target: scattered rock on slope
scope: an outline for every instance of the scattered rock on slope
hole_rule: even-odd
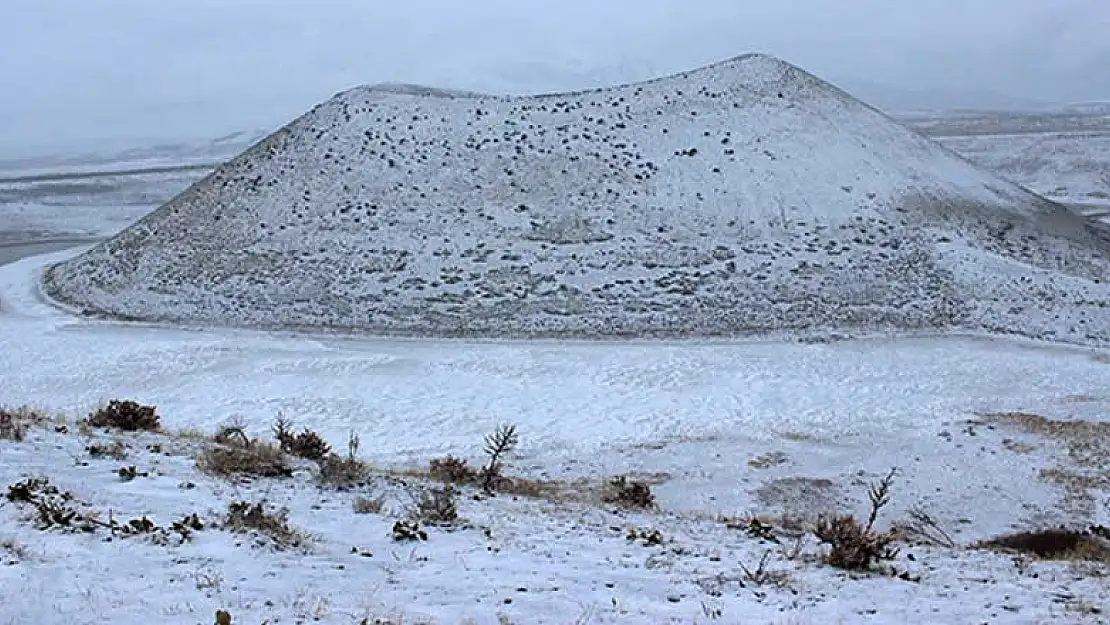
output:
[[[260,142],[117,236],[46,273],[47,292],[92,313],[145,320],[262,327],[331,328],[428,336],[709,336],[859,330],[978,329],[1097,342],[1110,338],[1110,292],[1100,279],[1108,274],[1107,235],[1065,209],[976,167],[794,66],[766,56],[749,55],[659,80],[586,92],[538,96],[498,97],[398,85],[362,87],[339,94]]]

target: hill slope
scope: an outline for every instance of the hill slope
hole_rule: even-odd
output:
[[[963,327],[1101,341],[1110,336],[1109,291],[1096,280],[1107,272],[1107,237],[1063,208],[985,172],[796,67],[766,56],[750,55],[655,81],[580,93],[521,97],[494,97],[402,85],[380,85],[343,92],[257,144],[114,238],[46,272],[47,293],[91,312],[147,320],[267,327],[340,328],[385,333],[464,336],[720,336],[778,331],[895,330]]]

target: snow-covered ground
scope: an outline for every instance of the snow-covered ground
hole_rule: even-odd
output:
[[[965,545],[1010,529],[1110,524],[1105,466],[1075,454],[1076,442],[1007,425],[976,425],[977,413],[1019,409],[1049,418],[1110,422],[1110,351],[976,337],[874,339],[808,344],[789,342],[538,342],[386,341],[225,330],[188,330],[77,319],[46,304],[37,294],[36,275],[48,264],[72,256],[75,251],[0,266],[0,405],[29,403],[57,412],[69,421],[67,433],[36,426],[24,442],[0,440],[0,623],[211,623],[216,609],[229,609],[238,623],[1104,623],[1110,606],[1106,565],[1052,563],[970,549]],[[111,236],[205,174],[203,142],[192,157],[159,155],[157,151],[87,160],[4,163],[0,174],[0,243],[28,236]],[[357,493],[318,489],[306,468],[290,479],[232,483],[197,473],[192,461],[200,442],[192,437],[92,433],[93,442],[72,421],[102,401],[123,396],[157,404],[168,430],[211,429],[237,416],[263,436],[279,411],[318,431],[340,449],[352,429],[361,435],[361,454],[383,472]],[[523,439],[507,473],[573,484],[628,472],[651,482],[661,510],[626,513],[606,506],[500,496],[480,502],[460,496],[461,529],[431,529],[427,543],[393,543],[390,527],[410,511],[423,482],[406,477],[407,487],[386,477],[451,452],[479,462],[482,437],[500,423],[517,422]],[[919,583],[881,573],[849,575],[818,562],[819,548],[811,536],[792,558],[793,539],[780,546],[756,540],[716,518],[763,514],[772,520],[830,510],[866,514],[866,486],[897,465],[893,502],[880,516],[880,528],[904,517],[916,504],[934,516],[962,546],[950,548],[905,545],[892,566],[920,578]],[[146,515],[163,526],[193,511],[210,524],[189,543],[168,548],[144,539],[37,531],[25,520],[27,509],[6,500],[6,485],[42,473],[83,502],[120,520]],[[290,509],[290,523],[314,535],[310,553],[279,552],[213,526],[232,500],[265,500]],[[118,438],[128,445],[127,460],[91,459],[85,446]],[[657,547],[626,539],[628,528],[659,529],[666,541]],[[383,514],[354,514],[355,496],[383,497]],[[757,584],[744,576],[768,552],[769,579]],[[1106,455],[1110,441],[1090,435],[1078,448]],[[134,465],[152,475],[125,482],[115,474],[123,466]],[[120,170],[168,167],[171,171],[119,173]]]
[[[211,526],[183,546],[158,546],[149,540],[33,530],[17,503],[0,505],[0,537],[24,546],[0,557],[0,623],[210,623],[216,609],[229,609],[239,623],[368,622],[509,623],[1101,623],[1110,597],[1100,566],[1039,562],[976,550],[907,545],[893,564],[920,582],[880,574],[848,575],[815,560],[820,549],[811,538],[793,559],[789,548],[762,542],[721,522],[716,515],[801,516],[834,510],[866,513],[866,484],[898,466],[893,502],[879,519],[883,528],[920,504],[962,544],[1017,528],[1110,522],[1110,502],[1094,481],[1086,493],[1063,489],[1038,477],[1041,468],[1089,471],[1067,455],[1065,441],[1030,434],[1009,425],[971,425],[979,412],[1027,411],[1055,419],[1110,417],[1110,352],[972,337],[852,341],[817,344],[770,342],[492,342],[360,340],[219,330],[196,331],[83,320],[57,310],[38,297],[37,274],[72,250],[0,267],[0,353],[4,403],[35,405],[70,418],[69,434],[37,427],[24,443],[0,441],[0,483],[42,473],[89,505],[123,520],[146,515],[162,526],[193,512],[211,523],[235,500],[265,500],[290,509],[290,523],[314,535],[310,553],[277,552]],[[192,466],[197,440],[125,435],[127,460],[90,459],[72,419],[117,396],[156,404],[169,430],[212,429],[236,416],[262,436],[278,411],[319,432],[339,448],[351,430],[361,435],[361,454],[382,470],[413,468],[448,452],[479,462],[481,437],[502,422],[517,423],[523,441],[507,473],[570,483],[628,473],[651,480],[660,511],[630,513],[608,507],[500,496],[482,501],[460,497],[460,511],[471,529],[432,530],[426,543],[394,543],[389,528],[410,509],[420,480],[401,486],[380,477],[356,493],[318,489],[305,470],[289,479],[234,484],[199,474]],[[768,570],[782,574],[784,584],[746,582],[741,564],[753,570],[768,551]],[[351,504],[356,494],[385,498],[383,514],[356,515]],[[662,532],[663,546],[626,540],[629,527]],[[125,483],[115,473],[125,464],[152,474]]]
[[[995,112],[959,113],[927,113],[895,115],[899,121],[925,134],[976,163],[1053,200],[1077,205],[1090,211],[1110,209],[1110,117],[1105,106],[1083,109],[1065,109],[1053,112],[1024,114]]]

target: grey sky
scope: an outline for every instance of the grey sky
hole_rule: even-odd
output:
[[[4,97],[0,99],[0,153],[107,141],[123,144],[146,138],[177,140],[278,125],[337,91],[362,83],[396,80],[505,92],[567,89],[685,69],[754,50],[775,54],[871,100],[905,101],[919,97],[965,105],[1110,99],[1110,7],[1108,0],[606,0],[389,0],[5,0],[0,7],[0,68]]]

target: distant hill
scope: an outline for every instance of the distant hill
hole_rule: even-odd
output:
[[[585,92],[536,96],[498,97],[404,85],[369,85],[339,94],[258,143],[119,235],[46,273],[47,293],[94,314],[153,321],[274,328],[331,329],[419,336],[564,336],[587,337],[803,335],[833,332],[968,329],[1097,342],[1109,339],[1107,235],[1063,208],[977,167],[799,68],[768,56],[748,55],[666,78]]]

